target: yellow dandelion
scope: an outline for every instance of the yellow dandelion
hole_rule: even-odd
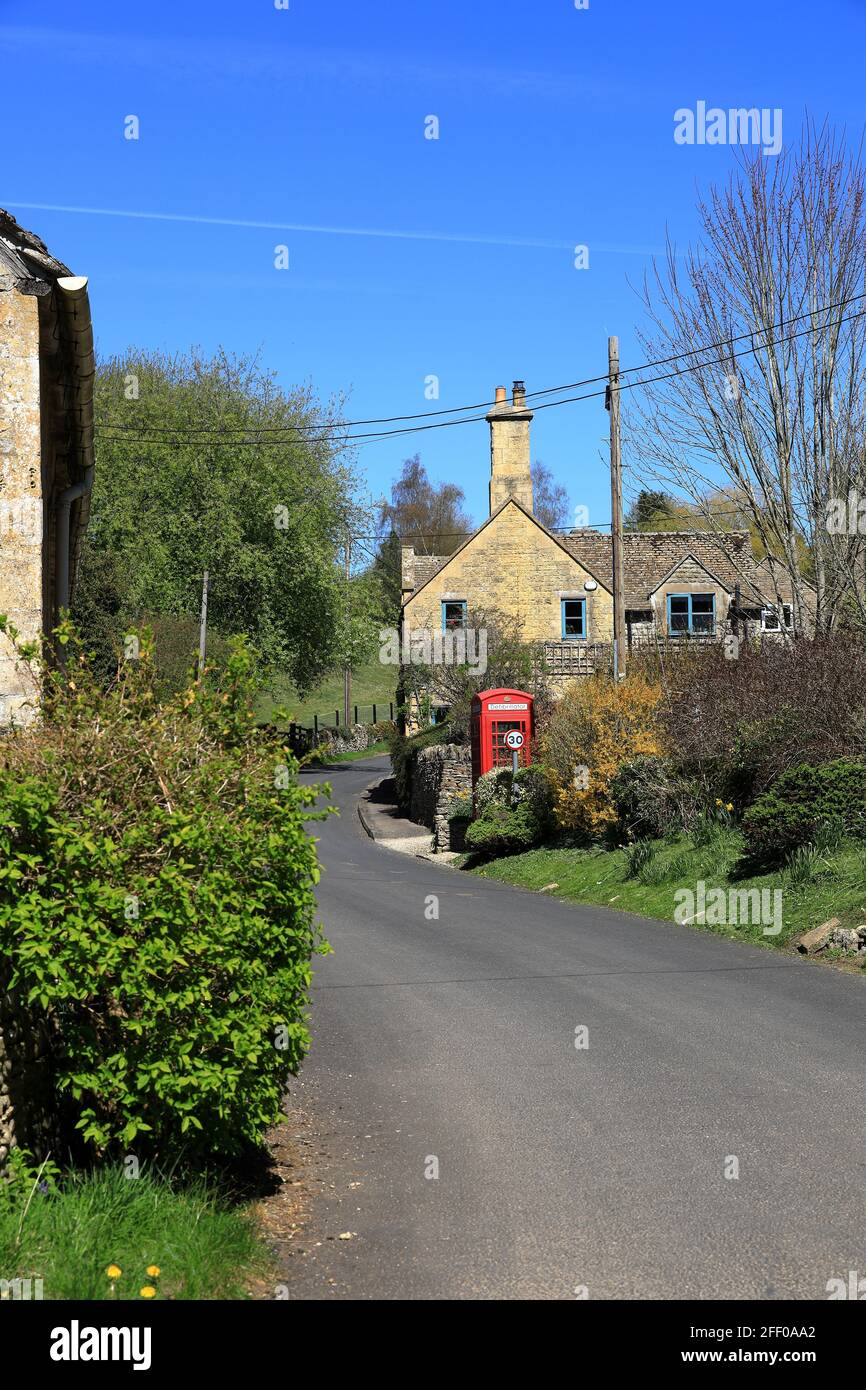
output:
[[[157,1291],[155,1287],[147,1285],[140,1289],[140,1295],[144,1298],[152,1298],[156,1296]]]
[[[115,1264],[110,1264],[105,1271],[108,1278],[112,1280],[115,1280],[121,1277],[123,1271]]]
[[[146,1270],[146,1274],[152,1279],[158,1278],[161,1272],[160,1267],[156,1265],[149,1265]]]

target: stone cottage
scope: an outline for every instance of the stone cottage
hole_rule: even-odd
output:
[[[94,355],[87,279],[72,275],[68,267],[53,257],[43,242],[0,209],[0,609],[18,629],[22,639],[31,640],[55,627],[59,611],[69,606],[83,533],[86,526],[93,473],[93,409]],[[0,635],[0,728],[31,719],[36,711],[30,673],[16,664],[7,640]]]
[[[503,387],[496,388],[495,403],[486,416],[490,429],[489,517],[449,556],[417,554],[410,545],[402,548],[402,647],[411,652],[415,634],[455,634],[473,628],[472,613],[499,612],[518,619],[526,641],[541,644],[554,687],[611,665],[613,625],[611,538],[593,527],[552,533],[533,514],[530,441],[531,412],[522,381],[515,381],[510,402]],[[748,532],[626,532],[623,541],[627,647],[649,642],[717,641],[734,630],[747,637],[759,632],[777,637],[791,624],[790,589],[784,576],[766,561],[756,565]],[[433,689],[429,697],[438,716],[446,710]]]

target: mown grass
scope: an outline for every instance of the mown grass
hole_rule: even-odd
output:
[[[46,1194],[36,1189],[24,1214],[24,1202],[0,1203],[0,1279],[42,1278],[44,1299],[143,1300],[141,1288],[155,1287],[157,1299],[198,1300],[246,1298],[250,1281],[266,1272],[270,1262],[249,1206],[237,1206],[215,1186],[202,1179],[177,1184],[145,1174],[128,1179],[121,1168],[113,1167],[63,1177],[57,1191]],[[105,1274],[108,1265],[116,1265],[123,1273],[113,1281]],[[146,1270],[157,1265],[160,1275],[150,1278]]]
[[[673,922],[678,888],[695,890],[699,879],[707,889],[782,889],[782,931],[776,936],[765,934],[761,922],[719,926],[697,921],[689,925],[776,949],[801,932],[837,916],[844,927],[866,924],[866,851],[862,843],[845,842],[833,849],[801,856],[795,864],[770,872],[739,877],[736,866],[742,855],[742,836],[734,829],[719,827],[706,843],[698,844],[688,835],[646,842],[650,849],[542,848],[487,862],[471,872],[535,890],[557,883],[550,896],[601,905]]]

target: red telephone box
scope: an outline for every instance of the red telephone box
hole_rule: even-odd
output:
[[[530,763],[530,746],[533,730],[533,696],[525,692],[500,688],[481,692],[473,697],[471,712],[471,746],[473,787],[480,775],[498,766],[512,767],[513,753],[506,736],[514,730],[523,735],[522,747],[518,751],[519,764],[527,767]]]

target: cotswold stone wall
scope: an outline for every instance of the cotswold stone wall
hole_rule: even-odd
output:
[[[40,349],[38,299],[18,293],[10,276],[0,271],[0,397],[3,403],[3,427],[0,431],[0,609],[18,628],[22,642],[37,637],[42,628],[43,511],[40,410]],[[18,665],[7,639],[0,635],[0,726],[31,720],[36,713],[34,679],[28,670]]]
[[[414,763],[410,809],[410,817],[413,821],[430,827],[433,832],[433,852],[449,849],[448,807],[453,797],[471,791],[471,755],[468,747],[449,744],[431,746],[418,751]]]
[[[51,1077],[47,1035],[45,1028],[36,1023],[31,1013],[15,995],[8,993],[0,977],[0,1173],[12,1146],[27,1150],[39,1161],[45,1158],[54,1140]]]

